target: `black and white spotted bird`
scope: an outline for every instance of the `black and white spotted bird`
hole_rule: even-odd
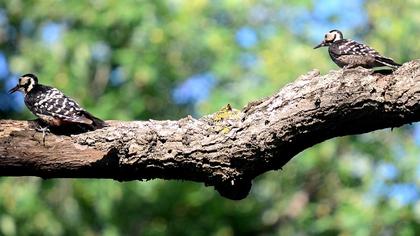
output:
[[[318,45],[313,48],[316,49],[320,47],[328,46],[328,51],[331,58],[339,67],[344,68],[353,68],[359,66],[366,68],[369,68],[385,66],[395,69],[402,65],[395,62],[394,63],[393,59],[385,57],[381,55],[376,51],[372,48],[364,44],[360,43],[353,40],[343,38],[343,34],[338,30],[332,30],[325,34],[324,40]]]
[[[81,125],[91,130],[102,128],[106,126],[105,122],[100,119],[95,117],[79,106],[80,105],[57,89],[44,85],[38,83],[38,78],[33,74],[26,74],[21,76],[17,85],[8,92],[13,93],[17,91],[23,92],[24,96],[24,101],[29,110],[38,117],[45,123],[50,126],[57,127],[64,125],[70,125],[74,124]]]

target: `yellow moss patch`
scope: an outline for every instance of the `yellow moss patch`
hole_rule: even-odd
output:
[[[217,121],[230,120],[235,120],[240,118],[240,111],[236,109],[232,108],[230,104],[228,104],[224,107],[222,107],[220,111],[216,112],[213,116],[213,120],[217,122]]]
[[[232,128],[231,126],[233,122],[239,119],[240,119],[241,112],[239,110],[232,108],[230,104],[227,104],[227,105],[223,107],[217,112],[210,116],[211,122],[214,123],[213,128],[214,126],[213,130],[219,133],[226,134],[230,132]]]

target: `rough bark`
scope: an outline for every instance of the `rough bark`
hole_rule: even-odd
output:
[[[274,95],[252,103],[240,111],[227,106],[218,112],[198,119],[188,117],[175,121],[134,121],[130,122],[108,121],[110,126],[99,130],[79,134],[65,135],[47,134],[45,144],[42,143],[42,134],[33,129],[31,121],[0,120],[0,176],[39,176],[43,178],[110,178],[121,181],[136,180],[147,180],[156,178],[198,181],[216,188],[222,196],[232,199],[242,199],[249,193],[252,179],[266,171],[279,169],[298,153],[313,145],[334,137],[346,135],[364,133],[383,128],[396,127],[420,120],[420,59],[405,64],[393,73],[386,75],[361,68],[332,71],[325,75],[319,75],[318,71],[314,70],[300,77],[294,82],[289,84]]]

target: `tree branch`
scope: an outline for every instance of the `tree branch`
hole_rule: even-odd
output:
[[[215,187],[220,194],[231,199],[242,199],[249,193],[252,179],[266,171],[279,169],[295,155],[313,145],[334,137],[346,135],[364,133],[383,128],[399,126],[420,120],[420,59],[405,64],[393,73],[386,75],[360,68],[334,71],[322,76],[315,70],[299,78],[272,96],[250,104],[241,111],[231,109],[229,105],[217,113],[197,119],[187,117],[177,121],[135,121],[131,122],[109,121],[109,127],[91,132],[71,135],[47,135],[45,145],[42,144],[42,134],[31,129],[33,121],[0,120],[0,176],[39,176],[45,178],[110,178],[121,181],[134,180],[147,180],[156,178],[190,180],[204,183]]]

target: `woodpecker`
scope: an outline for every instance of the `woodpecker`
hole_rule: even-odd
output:
[[[20,90],[24,95],[24,100],[25,104],[32,113],[38,117],[49,126],[58,127],[65,125],[70,125],[74,124],[83,126],[90,130],[94,130],[100,128],[102,128],[106,126],[105,122],[100,119],[95,117],[79,106],[80,105],[57,89],[49,86],[43,85],[38,83],[38,78],[33,74],[25,74],[20,77],[17,85],[13,88],[9,90],[10,94]]]
[[[343,38],[343,34],[338,30],[332,30],[325,34],[324,40],[318,45],[313,48],[316,49],[320,47],[328,46],[328,51],[331,58],[339,67],[344,68],[353,68],[359,66],[366,68],[369,68],[385,66],[392,67],[390,68],[395,69],[402,65],[393,61],[393,59],[385,57],[381,55],[376,51],[372,48],[364,44],[357,42],[353,40]]]

